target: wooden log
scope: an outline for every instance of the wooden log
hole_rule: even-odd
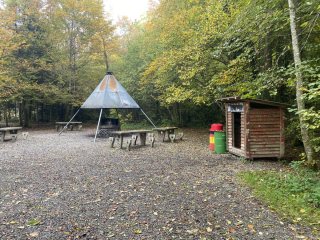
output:
[[[132,139],[127,139],[127,146],[126,147],[129,152],[131,149],[132,141],[133,143]]]
[[[109,137],[110,147],[113,148],[114,147],[115,137]]]
[[[182,133],[181,131],[179,134],[178,132],[177,138],[180,140],[182,140],[184,135],[183,131]]]
[[[28,132],[22,132],[22,136],[25,141],[28,137],[29,135],[29,133]]]
[[[132,140],[132,145],[134,145],[135,147],[138,137],[137,135],[133,135],[131,136]]]
[[[250,112],[249,114],[249,118],[253,118],[251,117],[257,118],[255,117],[260,118],[264,118],[262,117],[271,118],[275,118],[280,117],[280,114],[278,113],[258,113]]]
[[[151,132],[148,136],[148,139],[151,145],[151,147],[154,147],[155,139],[155,135],[152,133]]]
[[[264,149],[276,147],[276,148],[280,148],[280,143],[278,144],[254,144],[250,143],[250,149],[258,148],[262,148]]]
[[[280,128],[279,122],[278,124],[279,119],[274,119],[276,120],[269,120],[271,121],[267,120],[263,121],[255,120],[249,120],[248,124],[251,125],[272,125],[279,126]]]
[[[274,132],[280,132],[280,128],[279,127],[273,128],[263,129],[265,128],[252,127],[252,125],[249,129],[250,132],[264,132],[272,134]]]
[[[175,141],[176,137],[176,135],[174,134],[169,134],[169,137],[172,143]]]
[[[267,137],[269,136],[262,138],[252,138],[252,137],[247,141],[254,143],[256,142],[257,144],[262,143],[279,143],[280,145],[280,141],[279,137]]]
[[[257,154],[253,154],[252,153],[251,158],[280,158],[280,155],[278,154],[263,154],[259,155]]]
[[[12,142],[15,142],[17,139],[17,135],[13,134],[15,135],[11,135]]]

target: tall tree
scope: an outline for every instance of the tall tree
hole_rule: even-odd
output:
[[[307,125],[303,117],[302,112],[306,109],[305,105],[305,101],[303,97],[303,78],[301,68],[301,60],[298,35],[297,33],[296,16],[297,1],[293,0],[288,0],[289,9],[290,15],[290,24],[292,40],[292,45],[294,60],[295,67],[296,83],[296,98],[300,124],[301,133],[304,146],[308,162],[313,162],[314,154],[309,135]]]

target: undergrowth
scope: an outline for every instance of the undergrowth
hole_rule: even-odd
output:
[[[308,169],[302,168],[299,163],[294,163],[292,164],[290,169],[283,171],[257,171],[243,172],[238,175],[241,181],[253,189],[253,194],[269,205],[269,207],[279,213],[284,217],[295,222],[299,222],[314,226],[319,229],[320,225],[320,172],[313,171]]]

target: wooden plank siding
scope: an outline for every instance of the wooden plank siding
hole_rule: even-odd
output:
[[[281,108],[280,111],[280,158],[284,157],[285,151],[285,131],[284,133],[285,129],[285,114],[284,109]]]
[[[282,115],[283,110],[280,108],[251,108],[248,114],[247,118],[248,120],[247,125],[249,132],[248,136],[249,138],[247,148],[250,153],[250,158],[271,157],[275,157],[279,158],[282,156],[281,151],[281,140],[282,124],[281,126],[282,119]]]
[[[229,124],[229,120],[230,118],[228,114],[227,108],[227,104],[226,103],[224,104],[225,110],[226,124],[225,128],[226,138],[226,150],[229,151],[229,146],[228,142],[229,140],[229,136],[231,136],[228,131],[230,127],[227,126],[229,126],[228,122]]]

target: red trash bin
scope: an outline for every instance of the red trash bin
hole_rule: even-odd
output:
[[[215,149],[214,132],[217,131],[223,131],[223,124],[222,124],[214,123],[216,124],[211,124],[209,139],[209,149],[212,151],[216,150]]]

